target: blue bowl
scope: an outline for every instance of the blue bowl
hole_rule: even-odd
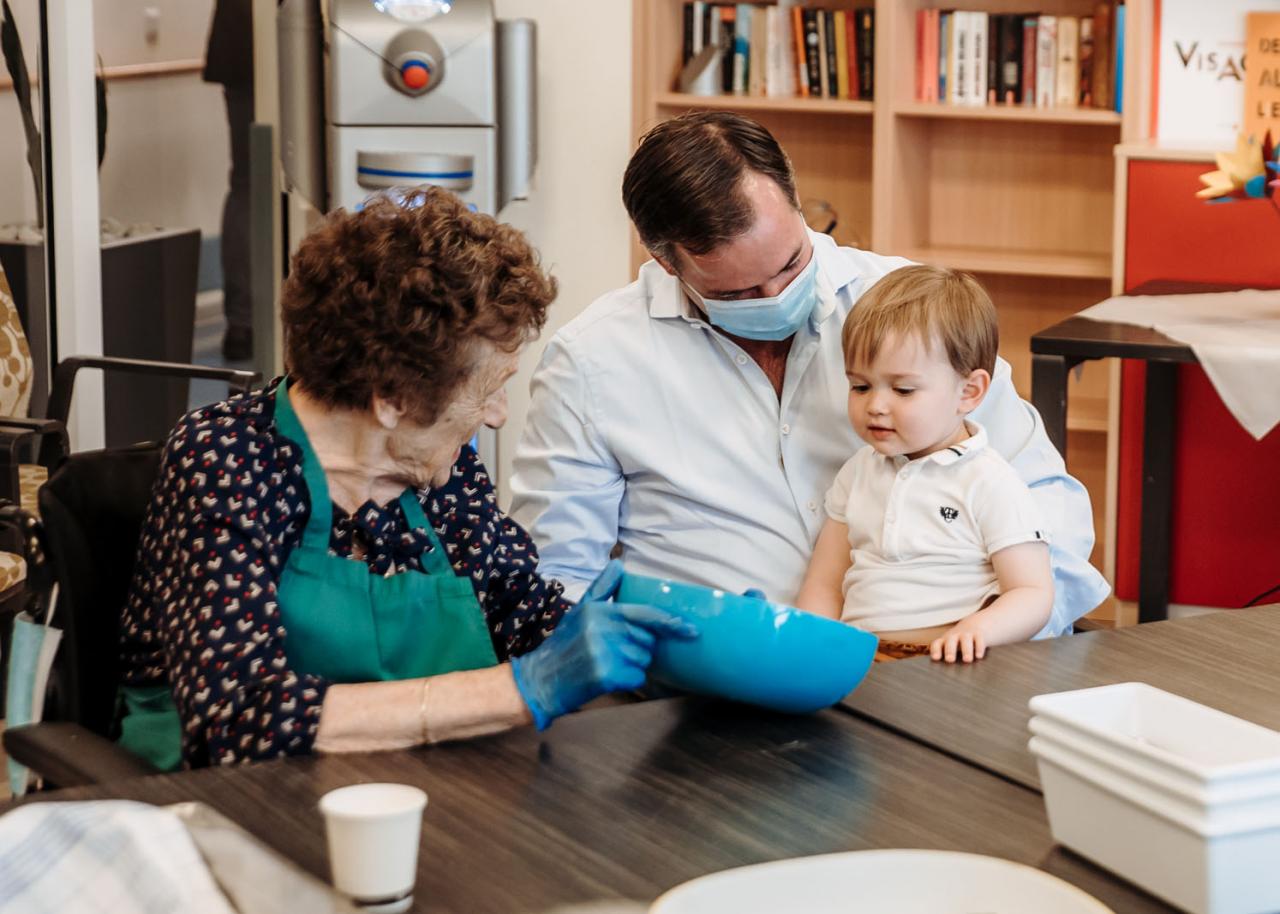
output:
[[[696,624],[701,636],[693,640],[659,639],[649,675],[656,681],[681,690],[718,696],[789,713],[809,713],[834,704],[858,686],[872,664],[878,640],[873,634],[784,605],[700,586],[626,573],[622,577],[616,599],[620,602],[649,604],[673,612]]]

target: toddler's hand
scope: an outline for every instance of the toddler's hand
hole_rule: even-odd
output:
[[[933,660],[951,663],[961,660],[966,663],[982,659],[986,652],[986,641],[979,625],[965,625],[970,620],[966,619],[953,626],[945,635],[934,640],[930,646],[930,655]]]

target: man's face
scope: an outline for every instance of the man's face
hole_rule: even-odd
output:
[[[807,267],[812,256],[812,245],[805,229],[803,218],[772,179],[749,171],[743,181],[743,192],[752,203],[755,214],[754,224],[748,231],[706,254],[695,254],[679,249],[675,264],[662,264],[668,272],[679,275],[684,282],[706,298],[721,300],[752,299],[776,296]]]

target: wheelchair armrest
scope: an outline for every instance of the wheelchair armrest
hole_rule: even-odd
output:
[[[61,360],[55,370],[47,410],[50,418],[65,422],[70,411],[75,377],[82,368],[94,368],[106,371],[158,376],[226,381],[232,393],[245,393],[251,389],[260,376],[254,371],[116,357],[86,356],[72,356]]]
[[[0,417],[0,484],[5,487],[0,496],[16,503],[20,503],[19,478],[19,467],[23,461],[20,448],[29,440],[43,441],[40,454],[42,464],[51,469],[69,453],[69,440],[64,421],[58,420],[12,417]]]
[[[61,722],[43,722],[4,730],[3,746],[10,758],[26,766],[48,782],[59,787],[82,786],[159,773],[158,769],[107,739],[75,723]]]

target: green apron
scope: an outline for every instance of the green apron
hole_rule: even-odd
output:
[[[290,403],[284,380],[276,390],[276,421],[279,432],[302,447],[303,473],[312,505],[301,541],[293,550],[277,585],[277,602],[286,634],[285,646],[291,670],[345,683],[407,679],[493,666],[498,662],[477,597],[468,577],[456,575],[413,490],[408,488],[398,499],[410,528],[426,530],[433,548],[422,556],[423,569],[384,577],[371,573],[364,562],[329,554],[333,509],[324,472]],[[123,687],[125,709],[120,744],[165,771],[180,765],[180,722],[168,686]]]

